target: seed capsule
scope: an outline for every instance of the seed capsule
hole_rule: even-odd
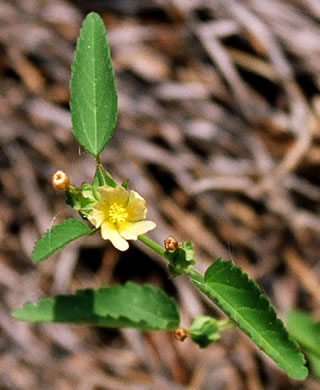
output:
[[[178,250],[179,246],[179,242],[177,240],[170,236],[164,242],[165,249],[168,251],[174,251]]]
[[[62,190],[64,191],[68,189],[70,185],[70,179],[63,171],[59,170],[52,176],[52,185],[55,190]]]
[[[189,335],[189,333],[187,329],[181,328],[177,328],[175,331],[175,338],[179,341],[183,342]]]

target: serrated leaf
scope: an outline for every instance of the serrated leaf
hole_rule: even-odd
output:
[[[230,262],[219,259],[209,267],[205,274],[204,281],[197,277],[193,278],[193,282],[237,324],[252,340],[261,349],[270,357],[291,377],[297,379],[302,379],[306,378],[308,371],[305,365],[304,356],[300,353],[297,344],[289,336],[281,320],[277,318],[276,313],[269,301],[262,293],[259,287],[244,273]]]
[[[16,310],[12,315],[18,320],[32,322],[50,322],[84,324],[89,324],[97,326],[112,328],[137,328],[143,330],[171,330],[176,329],[179,325],[179,314],[177,306],[174,300],[168,296],[163,290],[147,285],[141,286],[128,281],[125,285],[119,285],[112,287],[104,287],[97,290],[80,290],[74,295],[62,295],[51,298],[46,298],[42,299],[37,303],[26,303],[22,309]]]
[[[106,33],[103,21],[97,13],[89,13],[83,24],[78,41],[74,62],[72,68],[71,91],[71,99],[70,104],[74,134],[79,143],[91,154],[96,157],[100,154],[110,140],[112,136],[117,120],[117,96],[114,75]]]
[[[32,256],[32,261],[35,263],[39,263],[48,258],[54,253],[65,246],[72,241],[83,236],[90,234],[95,229],[91,229],[86,225],[80,221],[75,219],[68,219],[60,224],[55,226],[48,231],[36,244]]]

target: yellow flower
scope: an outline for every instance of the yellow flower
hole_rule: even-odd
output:
[[[141,235],[157,227],[154,222],[145,220],[147,213],[146,201],[135,191],[128,191],[121,186],[115,188],[104,186],[97,189],[101,199],[93,206],[92,212],[88,215],[88,220],[97,228],[101,227],[101,234],[103,239],[110,240],[117,249],[124,251],[129,248],[127,240],[135,240]]]

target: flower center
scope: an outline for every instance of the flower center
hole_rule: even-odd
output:
[[[127,213],[125,208],[122,206],[115,203],[116,204],[112,204],[109,209],[109,213],[108,217],[109,221],[115,224],[121,223],[120,224],[125,222],[128,216],[128,213]]]

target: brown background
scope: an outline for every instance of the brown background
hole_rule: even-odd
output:
[[[289,379],[238,330],[227,331],[221,342],[203,351],[188,340],[181,344],[170,334],[159,333],[145,334],[130,330],[113,331],[82,326],[34,325],[16,322],[9,313],[27,301],[50,295],[133,280],[163,287],[180,302],[183,326],[189,326],[193,316],[205,313],[221,316],[183,277],[168,281],[166,263],[135,242],[127,252],[121,253],[97,236],[76,241],[49,260],[36,267],[30,261],[34,243],[49,227],[75,214],[64,204],[64,195],[51,189],[50,178],[57,169],[64,169],[76,186],[92,179],[95,161],[76,144],[71,132],[68,85],[76,40],[84,15],[91,10],[99,11],[107,27],[119,93],[119,120],[116,134],[102,157],[104,163],[118,181],[130,178],[131,186],[148,200],[149,217],[159,225],[149,236],[161,243],[168,235],[195,242],[199,270],[203,271],[217,257],[231,259],[260,284],[283,318],[289,309],[296,307],[312,312],[317,319],[320,314],[319,262],[320,136],[319,120],[320,110],[320,8],[318,0],[210,0],[106,1],[0,0],[0,243],[0,390],[121,390],[178,389],[203,390],[320,389],[320,384],[312,377],[302,383]]]

